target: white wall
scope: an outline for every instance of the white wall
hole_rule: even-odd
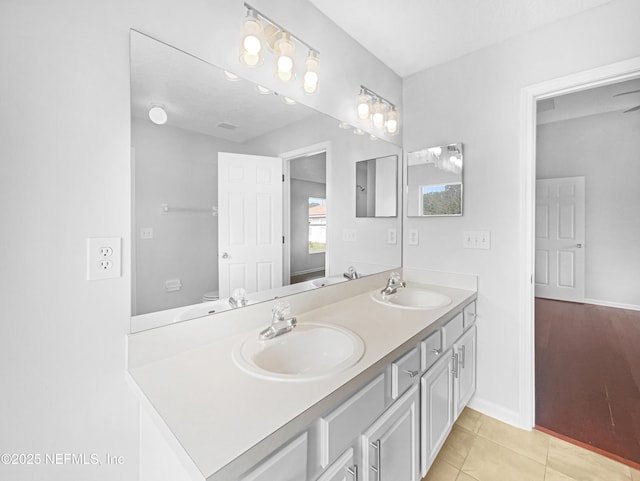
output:
[[[519,271],[525,240],[521,237],[520,201],[523,187],[520,183],[520,97],[522,87],[640,55],[640,32],[636,19],[640,17],[640,2],[633,0],[615,0],[609,4],[411,76],[404,81],[404,148],[408,152],[431,146],[463,141],[465,147],[464,170],[464,217],[454,218],[405,219],[404,228],[419,230],[420,246],[404,245],[404,265],[435,270],[475,274],[479,275],[478,390],[472,404],[477,408],[511,423],[527,426],[526,401],[521,398],[520,382],[526,366],[520,364],[519,341],[526,327],[520,318],[519,283],[523,280]],[[491,232],[491,250],[469,250],[461,248],[463,230],[487,230]]]
[[[546,124],[537,125],[537,178],[585,176],[586,192],[585,287],[585,298],[591,302],[633,306],[640,309],[640,251],[637,246],[640,235],[640,147],[640,115],[632,113],[613,112]]]
[[[0,224],[2,228],[2,320],[0,324],[0,373],[3,387],[0,399],[0,453],[96,453],[123,456],[125,464],[93,466],[66,465],[0,466],[0,478],[14,481],[38,479],[59,480],[133,480],[138,478],[138,404],[125,382],[125,346],[131,307],[131,203],[129,89],[129,31],[132,27],[273,88],[340,118],[352,115],[353,98],[362,82],[397,103],[402,88],[400,79],[303,0],[256,0],[255,6],[298,33],[322,52],[323,66],[320,93],[306,98],[297,84],[279,88],[269,68],[251,71],[238,65],[238,30],[244,14],[243,1],[212,2],[165,0],[115,0],[103,3],[93,0],[29,1],[8,0],[0,3],[0,57],[2,61],[0,125]],[[85,278],[85,239],[92,236],[118,236],[123,238],[123,275],[118,279],[88,282]]]
[[[211,207],[217,206],[218,178],[217,165],[218,152],[244,152],[242,145],[174,127],[156,125],[147,120],[132,119],[132,145],[135,150],[135,188],[136,214],[134,219],[136,283],[136,314],[142,314],[201,302],[203,294],[218,288],[218,218],[211,215]],[[166,213],[160,208],[163,203],[170,207],[208,209],[209,213],[195,213],[175,211]],[[169,292],[165,288],[165,280],[181,279],[182,290]],[[140,228],[153,228],[153,239],[141,239]]]

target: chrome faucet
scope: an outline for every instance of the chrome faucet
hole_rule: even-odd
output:
[[[347,272],[343,273],[343,275],[346,279],[353,280],[358,279],[360,276],[357,272],[355,268],[353,266],[349,266]]]
[[[385,288],[379,292],[383,295],[391,295],[396,293],[398,289],[406,287],[406,282],[402,281],[399,272],[392,272],[388,280]]]
[[[246,293],[245,289],[241,288],[236,288],[233,292],[232,296],[230,297],[228,301],[231,307],[235,309],[236,308],[245,306],[248,304],[248,300],[246,297]]]
[[[272,307],[272,318],[271,325],[259,333],[259,340],[269,340],[289,332],[295,328],[297,324],[297,319],[293,317],[286,318],[290,315],[290,306],[288,302],[284,301],[279,301]]]

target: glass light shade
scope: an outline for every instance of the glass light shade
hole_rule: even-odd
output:
[[[311,94],[316,93],[318,89],[319,73],[319,59],[316,52],[310,51],[305,61],[305,71],[304,75],[303,88],[306,93]]]
[[[240,61],[246,65],[252,67],[256,66],[262,63],[263,47],[263,27],[261,22],[253,16],[249,16],[243,23],[240,50]]]
[[[369,120],[371,113],[371,98],[363,92],[358,95],[356,100],[357,104],[357,110],[358,120],[365,121]]]
[[[374,127],[379,128],[383,128],[385,125],[386,109],[386,105],[379,100],[377,100],[372,108],[372,120]]]
[[[274,46],[275,56],[275,66],[276,76],[282,81],[286,82],[293,78],[293,73],[295,53],[295,47],[288,33],[282,31],[280,38],[276,41]]]
[[[166,123],[168,119],[167,113],[162,106],[152,106],[149,111],[148,115],[150,120],[155,124],[162,125]]]
[[[399,118],[398,113],[395,107],[392,107],[387,114],[387,119],[385,125],[386,130],[389,135],[396,135],[399,130]]]

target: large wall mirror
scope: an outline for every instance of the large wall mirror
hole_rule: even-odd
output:
[[[431,147],[407,153],[407,216],[412,217],[441,216],[461,216],[463,205],[463,143],[457,143],[448,145]]]
[[[362,276],[401,266],[401,239],[389,244],[388,229],[401,232],[400,219],[355,219],[355,162],[364,159],[402,157],[399,146],[342,129],[339,121],[236,76],[198,58],[134,30],[131,34],[131,110],[133,189],[133,242],[132,331],[159,324],[135,321],[150,315],[167,323],[231,309],[228,299],[244,289],[249,304],[347,279],[343,275],[352,265]],[[159,117],[152,123],[149,110],[155,106]]]

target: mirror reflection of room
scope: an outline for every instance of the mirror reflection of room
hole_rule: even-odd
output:
[[[407,204],[408,216],[412,217],[435,216],[462,216],[463,198],[463,183],[462,179],[463,161],[463,147],[461,143],[431,147],[408,153],[407,172]]]
[[[400,219],[392,219],[382,230],[365,222],[355,223],[355,200],[348,186],[355,182],[354,164],[359,159],[398,156],[400,147],[343,129],[335,119],[240,78],[198,58],[141,33],[131,31],[131,84],[134,234],[132,312],[134,316],[202,304],[194,314],[172,313],[184,319],[229,309],[232,297],[239,306],[339,281],[351,266],[362,276],[400,266],[400,242],[387,243],[386,229],[401,230]],[[263,189],[266,177],[272,185],[268,192]],[[241,299],[235,299],[234,292],[244,292]]]

